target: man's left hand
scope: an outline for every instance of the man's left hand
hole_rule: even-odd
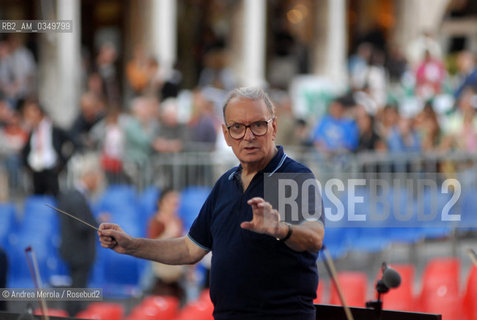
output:
[[[253,217],[251,221],[246,221],[241,223],[241,227],[254,232],[263,234],[267,234],[276,238],[283,238],[286,234],[287,228],[283,226],[280,222],[280,216],[277,210],[273,209],[270,203],[259,197],[251,198],[247,203],[252,206]]]

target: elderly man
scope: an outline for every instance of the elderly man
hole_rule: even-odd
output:
[[[224,118],[223,133],[227,142],[240,162],[239,166],[228,171],[219,179],[208,197],[186,237],[163,240],[154,240],[131,237],[123,232],[119,226],[112,224],[101,224],[99,234],[102,246],[123,253],[168,264],[191,264],[197,262],[209,251],[213,251],[210,281],[210,293],[214,306],[214,316],[215,320],[230,319],[287,319],[308,320],[315,319],[315,310],[312,302],[316,294],[318,279],[316,264],[317,253],[321,248],[324,232],[322,215],[314,219],[286,222],[282,221],[280,213],[264,200],[264,179],[274,174],[287,173],[312,175],[309,169],[288,157],[280,146],[274,144],[277,130],[274,108],[269,98],[262,90],[253,88],[241,88],[233,90],[224,106]]]

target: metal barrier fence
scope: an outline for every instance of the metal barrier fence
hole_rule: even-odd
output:
[[[458,179],[464,186],[477,186],[477,154],[459,152],[449,153],[443,153],[395,154],[378,152],[354,154],[337,154],[330,156],[324,156],[312,149],[285,147],[286,153],[291,157],[307,165],[314,173],[319,180],[326,180],[332,178],[351,177],[355,175],[377,175],[390,177],[398,173],[401,177],[404,174],[414,175],[418,173],[437,173]],[[170,187],[179,190],[191,185],[213,186],[214,182],[229,169],[240,164],[231,151],[212,151],[210,152],[186,152],[171,154],[156,154],[150,157],[147,163],[138,164],[132,163],[124,163],[122,172],[106,173],[108,183],[123,183],[134,184],[140,191],[151,184],[161,188]],[[0,154],[0,200],[10,197],[28,194],[31,190],[31,184],[27,173],[17,160],[13,160],[5,154]],[[70,186],[74,180],[74,169],[75,157],[73,157],[66,170],[60,177],[60,183],[62,187]]]

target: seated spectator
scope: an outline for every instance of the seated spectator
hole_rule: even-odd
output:
[[[458,132],[454,136],[454,145],[455,149],[466,152],[473,153],[477,151],[477,130],[474,125],[475,119],[475,108],[471,108],[464,111],[462,120],[462,126]]]
[[[218,124],[218,120],[214,114],[214,107],[213,102],[207,99],[199,90],[194,92],[193,101],[193,109],[191,118],[188,124],[188,150],[211,151],[214,149],[217,136]]]
[[[2,128],[8,124],[11,114],[12,107],[9,102],[5,99],[0,99],[0,128]]]
[[[402,53],[401,48],[397,43],[393,43],[390,49],[388,58],[386,62],[386,68],[388,72],[391,84],[398,84],[401,80],[403,75],[408,68],[408,64],[403,52]]]
[[[232,90],[236,85],[235,75],[234,75],[227,62],[228,56],[224,49],[220,48],[215,48],[207,52],[204,59],[204,63],[205,67],[201,72],[199,78],[199,88],[209,87],[208,86],[228,91]]]
[[[284,92],[276,92],[271,96],[276,105],[277,126],[281,129],[277,131],[276,144],[287,146],[296,146],[299,144],[296,138],[295,133],[296,120],[293,114],[292,109],[292,103],[290,97]]]
[[[348,67],[350,78],[351,85],[354,90],[359,90],[363,89],[366,84],[366,78],[370,64],[373,51],[373,48],[371,44],[366,42],[359,44],[356,53],[349,58]]]
[[[437,150],[440,146],[442,141],[442,132],[439,123],[437,115],[434,110],[430,103],[426,103],[423,109],[416,117],[416,128],[418,129],[421,142],[421,146],[423,151],[433,151]]]
[[[147,86],[150,80],[149,66],[149,62],[147,57],[142,46],[136,46],[134,49],[133,58],[127,63],[126,68],[126,73],[129,86],[131,87],[135,95],[139,95],[143,93]]]
[[[179,237],[183,235],[183,228],[182,223],[178,215],[178,211],[180,199],[180,194],[172,189],[164,189],[158,200],[158,208],[156,212],[149,222],[148,229],[148,237],[154,239],[163,239]],[[180,280],[184,276],[185,270],[184,266],[180,266],[166,265],[152,261],[154,273],[157,278],[152,294],[159,295],[174,296],[181,300],[184,298],[184,291],[180,284]]]
[[[119,86],[117,62],[118,58],[118,53],[114,45],[108,42],[109,43],[103,43],[100,47],[99,52],[96,58],[96,69],[102,81],[105,100],[106,105],[113,108],[121,108],[122,106],[120,84]]]
[[[446,76],[446,71],[444,65],[442,61],[432,56],[430,52],[426,50],[425,54],[424,59],[418,66],[416,72],[416,95],[425,99],[429,99],[438,94],[441,93],[442,84]]]
[[[102,103],[96,96],[91,93],[86,93],[81,96],[80,103],[80,114],[76,118],[70,130],[70,135],[78,148],[81,149],[89,149],[93,146],[89,138],[89,132],[94,125],[104,117],[104,108]]]
[[[126,182],[127,180],[123,172],[124,144],[124,127],[127,117],[117,109],[111,109],[107,114],[105,118],[96,124],[91,130],[90,138],[95,146],[95,147],[100,153],[100,162],[108,183],[115,184]]]
[[[419,138],[417,133],[414,127],[414,118],[401,117],[397,125],[392,128],[387,139],[387,144],[388,150],[392,153],[419,152],[421,149]]]
[[[297,140],[299,146],[306,148],[312,147],[313,143],[310,139],[310,127],[305,119],[297,118],[295,121],[295,131],[294,133]]]
[[[167,81],[165,71],[160,66],[157,60],[153,57],[148,57],[148,67],[149,81],[144,91],[145,95],[151,96],[159,98],[163,101],[163,96],[162,91],[163,87]],[[178,94],[178,92],[176,93],[170,92],[173,96]],[[169,90],[171,85],[168,82]]]
[[[13,83],[12,81],[13,77],[13,73],[10,54],[9,49],[8,42],[4,40],[0,40],[0,95],[6,98],[12,105],[15,101]]]
[[[158,131],[158,123],[156,115],[157,103],[153,98],[139,97],[133,100],[132,105],[132,116],[127,118],[123,128],[124,130],[125,148],[124,159],[129,163],[137,165],[138,168],[148,163],[152,150],[151,144]]]
[[[24,45],[24,38],[22,34],[10,34],[8,38],[10,57],[9,62],[11,65],[11,69],[13,73],[12,85],[9,92],[12,99],[14,99],[14,106],[19,101],[21,101],[30,96],[35,95],[37,90],[36,86],[37,66],[32,52]]]
[[[458,99],[465,89],[469,87],[473,89],[473,90],[477,92],[477,67],[475,63],[475,57],[472,52],[466,51],[460,53],[458,59],[458,63],[459,67],[460,75],[462,79],[455,92],[454,95],[455,98]]]
[[[312,139],[315,146],[319,152],[329,155],[351,152],[356,150],[358,143],[359,133],[358,128],[354,120],[346,116],[345,103],[344,98],[338,98],[333,101],[329,107],[328,113],[323,117],[314,130],[312,134]]]
[[[165,101],[170,98],[176,98],[179,94],[182,87],[183,77],[177,62],[172,69],[168,70],[156,69],[157,73],[155,75],[156,78],[155,81],[159,81],[160,87],[160,100],[161,102]],[[152,65],[151,72],[154,72],[154,61],[151,61]]]
[[[447,117],[443,123],[444,125],[444,130],[446,137],[456,137],[461,130],[463,126],[466,116],[469,122],[469,116],[473,114],[473,109],[477,106],[474,106],[475,92],[471,87],[467,87],[462,93],[457,101],[457,108],[449,115]],[[477,118],[473,117],[472,120],[472,127],[477,130]]]
[[[379,135],[377,133],[375,129],[374,121],[374,117],[369,114],[362,107],[358,107],[356,114],[356,119],[357,125],[359,129],[359,138],[358,145],[356,151],[359,152],[381,150],[386,150],[386,146]]]
[[[105,97],[103,81],[101,77],[98,73],[92,73],[88,76],[87,83],[86,93],[93,95],[102,105],[105,112],[108,111],[104,109],[106,109],[109,107],[106,103],[106,97]]]
[[[458,151],[462,153],[467,153],[474,154],[477,150],[477,117],[475,116],[477,104],[474,90],[468,87],[461,94],[457,102],[457,109],[445,121],[446,126],[445,135],[442,145],[442,149],[447,151],[452,150]],[[474,172],[475,171],[473,161],[449,161],[445,163],[447,164],[446,171],[457,172],[461,173],[459,180],[465,186],[474,185],[476,178]]]
[[[162,103],[161,110],[159,134],[153,143],[153,149],[160,153],[176,153],[182,151],[184,147],[186,129],[183,124],[179,123],[177,111],[177,102],[174,98],[169,98]]]
[[[385,141],[387,140],[393,127],[397,125],[399,121],[399,114],[396,107],[391,105],[387,105],[384,109],[380,110],[376,115],[376,129],[379,136]]]
[[[366,80],[365,85],[363,88],[369,95],[376,104],[378,110],[383,108],[387,101],[387,80],[388,76],[385,68],[384,67],[385,57],[384,53],[380,50],[375,49],[372,54],[371,61],[370,65],[369,65],[365,79]]]
[[[3,160],[8,173],[8,184],[11,189],[17,189],[20,185],[21,180],[20,175],[22,166],[22,162],[20,154],[28,139],[28,132],[21,126],[21,116],[18,111],[9,109],[8,113],[8,117],[2,134],[0,134],[0,149],[6,150],[6,154]]]

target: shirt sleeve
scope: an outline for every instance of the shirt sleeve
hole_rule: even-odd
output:
[[[215,192],[217,185],[216,185],[211,192],[207,198],[200,211],[198,215],[194,221],[187,235],[194,243],[203,249],[209,251],[213,250],[213,240],[211,232],[211,224],[214,206],[213,205],[215,197]]]

